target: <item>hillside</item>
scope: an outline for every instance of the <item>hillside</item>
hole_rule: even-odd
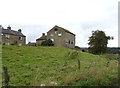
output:
[[[50,86],[54,85],[61,86],[68,85],[77,86],[103,85],[107,86],[110,85],[117,85],[118,75],[118,67],[117,69],[118,64],[117,60],[109,60],[106,59],[102,56],[95,55],[83,52],[73,50],[65,48],[53,47],[42,47],[24,46],[2,46],[3,51],[2,55],[2,60],[3,66],[7,66],[8,67],[8,71],[10,78],[9,86],[38,86],[43,85]],[[78,69],[78,64],[77,59],[81,60],[80,61],[80,69]],[[109,64],[107,64],[108,62],[109,61]]]

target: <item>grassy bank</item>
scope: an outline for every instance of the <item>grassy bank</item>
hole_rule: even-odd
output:
[[[54,85],[61,86],[67,85],[76,86],[81,86],[102,85],[108,86],[111,85],[117,85],[118,75],[118,61],[116,60],[110,60],[109,59],[109,64],[107,59],[106,59],[102,56],[95,55],[83,52],[81,52],[65,48],[53,47],[41,47],[23,46],[2,46],[3,53],[1,54],[3,55],[2,60],[3,66],[7,66],[8,67],[8,71],[10,78],[9,86],[36,86],[45,85],[50,86]],[[80,69],[78,69],[78,63],[77,59],[81,60],[80,61]],[[75,53],[73,52],[78,53],[77,57],[73,54]]]

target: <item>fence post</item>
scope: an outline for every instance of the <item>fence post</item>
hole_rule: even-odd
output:
[[[80,61],[81,60],[77,59],[78,63],[78,68],[80,71]]]
[[[7,67],[3,67],[3,72],[5,80],[4,79],[4,84],[5,88],[7,88],[9,84],[9,78],[8,71]]]

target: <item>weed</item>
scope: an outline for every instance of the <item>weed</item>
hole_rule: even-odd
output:
[[[72,52],[68,52],[65,56],[69,58],[70,59],[74,59],[78,58],[79,53],[76,51]]]

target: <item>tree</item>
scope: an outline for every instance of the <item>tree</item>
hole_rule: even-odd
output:
[[[55,44],[52,42],[53,41],[49,39],[44,41],[41,43],[41,46],[53,46]]]
[[[89,45],[88,51],[91,53],[96,54],[102,54],[107,52],[107,48],[108,40],[113,39],[113,37],[107,36],[106,35],[103,31],[95,30],[97,31],[92,31],[92,36],[88,38],[90,39],[87,41],[89,41],[88,45]]]

